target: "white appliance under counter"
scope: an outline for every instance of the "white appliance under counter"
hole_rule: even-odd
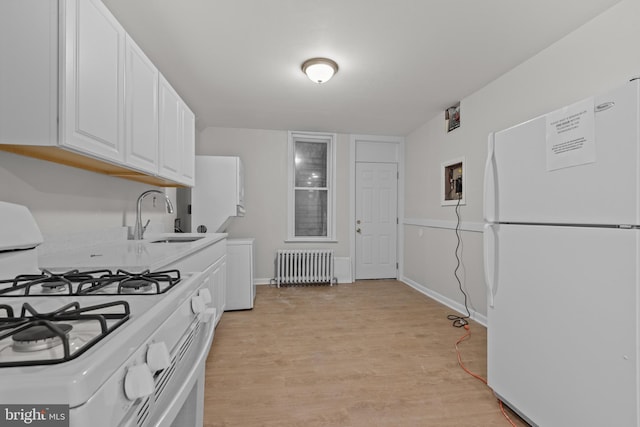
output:
[[[254,264],[255,260],[254,251],[254,238],[246,238],[244,239],[227,239],[227,275],[226,310],[244,310],[253,308],[256,292],[256,286],[254,278]]]

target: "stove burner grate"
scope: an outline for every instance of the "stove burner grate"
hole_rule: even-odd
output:
[[[85,281],[79,284],[75,295],[84,295],[93,294],[110,286],[117,286],[114,293],[121,294],[161,294],[166,292],[174,286],[181,280],[179,270],[169,270],[157,272],[150,272],[150,270],[145,270],[140,273],[133,273],[120,269],[114,274],[106,274],[100,277]]]
[[[31,274],[19,275],[12,279],[0,281],[0,284],[9,284],[10,286],[0,290],[0,295],[18,296],[59,294],[74,295],[73,284],[93,279],[98,275],[112,275],[111,270],[105,269],[81,272],[76,269],[61,273],[53,273],[43,268],[42,274],[38,275]],[[43,293],[41,294],[31,292],[37,288],[41,288]]]
[[[147,269],[139,273],[134,273],[119,269],[114,273],[110,270],[105,269],[81,272],[77,269],[61,273],[53,273],[43,268],[41,275],[20,275],[12,279],[0,281],[0,296],[18,297],[23,296],[33,296],[40,297],[66,295],[96,295],[113,294],[144,295],[161,294],[168,291],[181,281],[181,277],[179,270],[168,270],[156,272],[151,272]]]
[[[0,317],[0,341],[11,339],[13,349],[18,352],[35,351],[51,348],[58,345],[62,345],[63,353],[61,357],[52,357],[45,354],[42,359],[0,361],[0,367],[5,367],[50,364],[60,363],[76,358],[119,327],[130,318],[130,309],[127,301],[115,301],[107,303],[83,307],[77,302],[73,302],[48,313],[38,313],[28,302],[22,305],[19,317],[13,317],[13,310],[7,312],[11,317]],[[72,353],[69,336],[72,326],[64,322],[84,322],[82,321],[96,322],[99,327],[97,333],[83,345]]]
[[[4,304],[0,304],[0,310],[4,310],[6,314],[6,317],[14,317],[14,314],[13,309],[11,306]]]

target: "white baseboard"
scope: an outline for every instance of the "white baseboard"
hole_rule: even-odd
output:
[[[464,305],[459,303],[432,290],[427,287],[416,282],[404,276],[399,280],[432,299],[462,314],[466,315],[466,311]],[[485,327],[487,327],[487,319],[485,315],[479,313],[470,309],[471,319],[479,323]]]

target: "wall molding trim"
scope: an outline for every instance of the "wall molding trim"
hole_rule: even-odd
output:
[[[461,304],[430,289],[426,286],[418,283],[404,276],[399,279],[402,282],[415,289],[426,296],[452,309],[461,314],[467,314],[463,304]],[[470,308],[471,319],[477,322],[487,328],[487,318],[486,316],[475,311]]]
[[[456,221],[438,220],[418,218],[404,218],[402,222],[403,225],[420,226],[418,227],[434,228],[449,229],[454,230],[456,227]],[[460,230],[472,232],[483,232],[484,223],[480,222],[474,222],[462,221],[460,224]]]

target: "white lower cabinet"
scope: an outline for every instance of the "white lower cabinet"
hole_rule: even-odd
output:
[[[216,309],[216,315],[215,324],[216,326],[226,308],[227,278],[227,240],[225,238],[201,249],[194,253],[164,267],[160,270],[177,269],[183,274],[191,272],[204,272],[213,301],[213,305]]]
[[[226,257],[223,257],[210,266],[205,271],[205,275],[208,279],[208,284],[213,300],[213,305],[216,309],[216,314],[215,325],[217,325],[226,307],[226,292],[227,272]]]

